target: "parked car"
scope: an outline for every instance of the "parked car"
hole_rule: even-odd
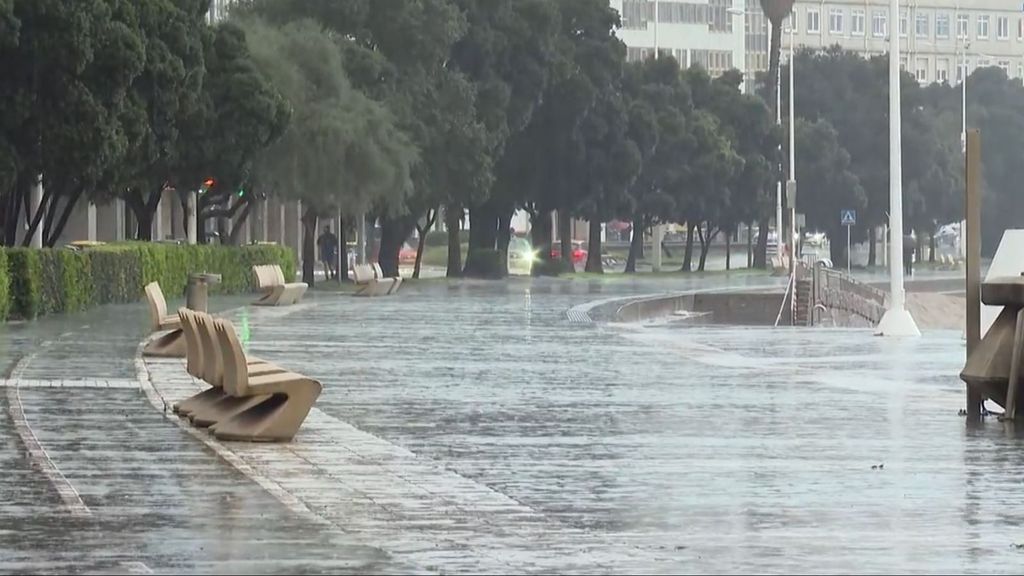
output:
[[[521,275],[531,275],[533,263],[537,260],[537,253],[527,239],[518,237],[513,237],[510,241],[508,247],[508,269],[510,274]]]
[[[399,263],[404,264],[411,265],[415,263],[417,253],[417,249],[410,246],[406,242],[399,251]]]
[[[588,253],[583,247],[583,242],[574,240],[572,243],[572,252],[571,257],[573,264],[578,264],[585,263],[587,259]],[[554,261],[562,258],[561,251],[561,242],[556,242],[552,247],[551,257]]]

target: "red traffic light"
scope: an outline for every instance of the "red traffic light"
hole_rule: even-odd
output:
[[[209,178],[205,180],[203,184],[205,188],[209,189],[215,186],[215,181],[213,178]]]

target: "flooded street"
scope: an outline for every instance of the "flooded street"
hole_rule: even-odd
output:
[[[428,283],[407,287],[399,298],[361,299],[329,293],[311,294],[310,303],[285,309],[236,309],[228,313],[253,354],[308,373],[324,382],[324,394],[292,444],[217,443],[204,433],[190,434],[159,405],[196,388],[177,361],[148,362],[150,390],[129,389],[135,333],[106,337],[123,313],[109,307],[78,319],[81,325],[18,329],[9,346],[28,351],[34,337],[44,342],[22,367],[21,387],[6,395],[0,458],[13,473],[0,481],[6,502],[0,511],[0,571],[335,573],[339,572],[514,573],[656,573],[1015,572],[1024,558],[1023,444],[994,418],[970,431],[957,411],[963,406],[963,344],[957,331],[928,331],[918,340],[876,339],[870,330],[767,328],[656,322],[636,324],[606,323],[593,305],[633,296],[696,290],[775,289],[776,278],[712,278]],[[14,422],[29,423],[58,476],[47,481]],[[95,373],[109,389],[92,389],[82,372]],[[70,361],[84,353],[95,358],[82,369]]]

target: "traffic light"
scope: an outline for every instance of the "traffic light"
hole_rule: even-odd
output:
[[[202,187],[199,191],[201,194],[206,192],[213,188],[217,182],[212,178],[207,178],[203,183]]]

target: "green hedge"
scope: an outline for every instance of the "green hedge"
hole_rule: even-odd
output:
[[[153,281],[159,282],[165,295],[170,298],[184,294],[189,274],[198,271],[222,274],[222,284],[214,285],[211,292],[225,294],[244,293],[253,289],[252,266],[258,264],[279,264],[287,278],[294,278],[296,265],[293,253],[286,247],[266,245],[237,247],[223,246],[188,246],[141,243],[129,243],[98,247],[79,252],[67,249],[9,249],[0,253],[0,320],[10,317],[30,319],[46,314],[81,311],[100,304],[136,302],[142,298],[144,286]]]

